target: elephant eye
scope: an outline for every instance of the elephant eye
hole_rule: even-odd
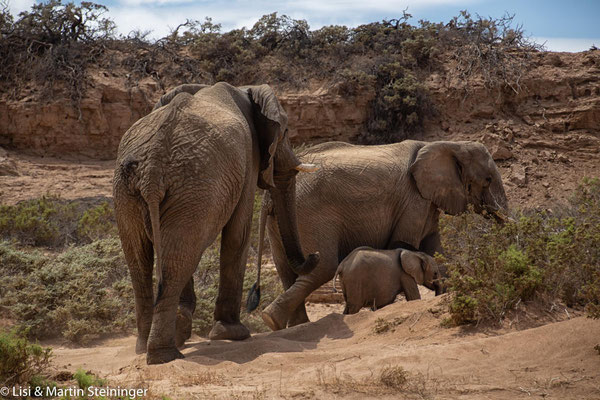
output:
[[[486,180],[486,187],[490,186],[492,181],[492,178],[491,177],[487,177]]]

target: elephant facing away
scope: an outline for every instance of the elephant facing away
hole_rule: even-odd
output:
[[[417,284],[421,284],[434,291],[438,296],[441,292],[441,286],[439,280],[439,268],[433,257],[421,252],[408,250],[400,248],[392,250],[376,250],[365,245],[352,251],[340,264],[333,279],[333,285],[335,290],[335,279],[339,277],[346,305],[343,314],[355,314],[363,307],[370,307],[373,311],[392,303],[398,294],[404,292],[407,301],[417,300],[421,298]]]
[[[239,340],[249,337],[249,331],[239,320],[243,281],[249,243],[254,194],[257,185],[271,194],[286,253],[286,264],[297,274],[309,273],[318,263],[318,254],[312,254],[305,258],[301,250],[296,223],[295,184],[297,172],[311,166],[303,165],[294,155],[286,135],[287,116],[270,87],[266,85],[237,88],[225,83],[218,83],[212,86],[186,85],[177,88],[163,97],[154,111],[138,121],[125,133],[119,146],[113,183],[114,205],[119,233],[134,289],[138,335],[136,353],[147,352],[148,364],[162,363],[183,357],[178,349],[191,334],[191,320],[196,304],[192,276],[204,251],[221,231],[220,270],[219,290],[214,313],[215,322],[209,338]],[[152,281],[154,252],[156,256],[157,289],[155,294]]]
[[[271,329],[276,330],[308,321],[304,303],[310,293],[333,278],[339,263],[354,249],[361,246],[369,246],[376,249],[395,249],[399,247],[421,251],[432,256],[437,252],[442,253],[438,224],[440,209],[452,215],[464,212],[471,203],[476,211],[488,215],[499,216],[501,211],[507,208],[507,202],[500,174],[491,156],[482,144],[474,142],[427,142],[407,140],[400,143],[375,146],[363,146],[337,142],[324,143],[308,149],[300,158],[305,162],[314,162],[321,166],[316,173],[299,175],[297,182],[298,226],[302,250],[306,253],[320,250],[320,264],[309,274],[298,276],[286,263],[285,253],[271,199],[267,195],[263,203],[265,223],[275,264],[285,290],[276,300],[263,310],[262,319]],[[440,274],[445,277],[445,270],[440,266]]]

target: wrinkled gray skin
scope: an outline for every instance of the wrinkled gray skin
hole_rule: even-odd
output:
[[[487,212],[497,215],[496,211],[508,207],[499,171],[484,145],[474,142],[424,142],[408,140],[400,143],[376,146],[361,146],[338,142],[323,143],[312,148],[300,157],[304,162],[313,162],[321,166],[315,174],[304,174],[297,179],[298,226],[303,251],[307,253],[320,249],[320,265],[309,274],[298,277],[288,266],[270,199],[266,196],[264,203],[268,236],[277,270],[286,291],[262,312],[263,320],[271,329],[276,330],[308,321],[304,301],[309,294],[333,277],[339,263],[354,249],[361,246],[368,246],[378,249],[393,249],[401,247],[418,250],[431,255],[442,251],[438,229],[439,209],[453,215],[464,212],[471,203],[477,212]]]
[[[363,307],[370,307],[373,311],[392,303],[398,294],[404,292],[407,301],[417,300],[421,298],[417,284],[423,285],[440,295],[441,289],[439,282],[439,267],[432,257],[424,253],[399,248],[392,250],[376,250],[370,247],[362,246],[352,251],[339,265],[334,278],[334,290],[336,277],[339,278],[346,304],[344,314],[355,314]]]
[[[311,255],[305,260],[299,244],[295,211],[295,176],[301,164],[292,151],[286,134],[287,116],[268,85],[239,88],[223,83],[218,83],[213,86],[187,85],[177,88],[163,97],[154,111],[138,121],[125,133],[119,147],[113,184],[115,213],[124,252],[130,271],[135,297],[138,334],[136,353],[147,352],[148,364],[163,363],[184,356],[177,350],[191,334],[191,320],[196,304],[192,276],[204,251],[221,231],[220,274],[219,290],[214,313],[215,324],[209,338],[240,340],[249,337],[249,331],[239,320],[242,286],[248,250],[254,197],[256,186],[269,190],[282,234],[286,255],[286,265],[299,274],[310,272],[318,261],[318,255]],[[153,292],[152,281],[154,252],[156,252],[157,293]]]

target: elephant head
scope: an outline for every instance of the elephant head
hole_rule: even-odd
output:
[[[405,272],[413,278],[416,283],[421,284],[431,290],[434,290],[436,296],[443,293],[443,288],[440,282],[440,273],[439,268],[433,257],[421,252],[406,250],[401,250],[399,264]],[[416,286],[412,283],[408,285],[402,282],[407,298],[411,297],[410,287],[415,288]]]
[[[253,113],[254,127],[258,133],[261,155],[261,159],[258,186],[269,191],[273,201],[274,209],[286,254],[291,268],[298,274],[308,274],[318,265],[319,257],[319,252],[311,254],[305,259],[301,249],[297,227],[296,210],[296,174],[301,171],[313,171],[317,167],[311,164],[304,164],[297,158],[292,149],[287,133],[287,114],[277,100],[273,91],[268,85],[246,87],[253,106]]]
[[[422,197],[431,201],[448,214],[455,215],[466,211],[468,204],[472,204],[476,212],[482,213],[487,212],[498,219],[502,219],[500,211],[507,209],[507,201],[499,172],[492,158],[486,148],[482,144],[475,142],[433,142],[422,147],[418,152],[415,159],[410,166],[410,172]]]

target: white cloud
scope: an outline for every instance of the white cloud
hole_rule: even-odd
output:
[[[534,37],[533,39],[536,43],[543,44],[548,51],[563,52],[577,52],[589,50],[592,45],[600,48],[600,38],[561,38],[539,37]]]
[[[8,3],[8,8],[11,14],[16,18],[20,12],[24,11],[28,11],[35,2],[34,0],[9,0]]]
[[[119,31],[125,34],[133,29],[152,30],[155,38],[160,37],[169,32],[169,26],[174,27],[188,19],[202,20],[207,16],[211,17],[214,23],[221,23],[224,31],[236,28],[250,27],[263,15],[277,11],[280,15],[285,14],[296,19],[306,19],[313,29],[330,24],[341,24],[352,26],[373,21],[372,15],[384,15],[388,18],[400,17],[406,8],[409,12],[442,5],[467,5],[480,0],[422,0],[418,2],[406,0],[311,0],[303,1],[281,0],[277,1],[257,0],[216,1],[166,0],[120,0],[118,5],[109,7],[110,14],[117,24]]]

